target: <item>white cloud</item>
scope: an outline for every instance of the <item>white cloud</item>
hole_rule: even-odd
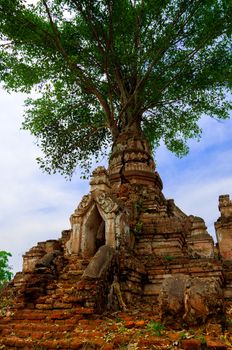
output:
[[[71,182],[67,182],[60,176],[51,176],[43,174],[36,163],[35,159],[38,155],[39,151],[35,145],[34,140],[27,132],[20,130],[23,111],[23,102],[25,97],[21,94],[14,94],[10,95],[1,90],[0,101],[0,121],[1,125],[0,134],[0,159],[1,163],[0,182],[0,250],[6,250],[11,252],[14,257],[10,260],[15,272],[21,269],[21,255],[34,245],[39,241],[59,237],[62,230],[70,227],[69,222],[69,217],[75,208],[83,194],[88,193],[88,188],[87,183],[76,178]]]

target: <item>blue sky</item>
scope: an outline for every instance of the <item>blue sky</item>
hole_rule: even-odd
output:
[[[79,179],[78,175],[74,176],[71,182],[67,182],[61,175],[49,175],[42,173],[35,160],[41,151],[35,146],[35,139],[27,132],[19,129],[22,121],[24,96],[20,94],[9,94],[0,89],[0,160],[1,164],[0,179],[0,250],[6,250],[11,252],[13,256],[10,262],[14,272],[20,271],[22,264],[22,255],[39,241],[43,241],[48,239],[59,238],[62,230],[70,228],[69,218],[83,195],[89,192],[88,182]],[[190,154],[180,160],[161,146],[155,156],[157,167],[164,184],[164,193],[167,198],[174,198],[175,202],[185,213],[200,216],[205,220],[210,234],[214,236],[214,223],[219,216],[218,207],[218,195],[223,194],[232,194],[232,142],[231,138],[232,120],[221,122],[206,117],[201,120],[203,131],[201,142],[190,141]]]

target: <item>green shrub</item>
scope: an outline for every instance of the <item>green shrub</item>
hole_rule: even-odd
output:
[[[11,272],[11,268],[9,265],[8,260],[10,256],[11,258],[11,253],[4,251],[0,251],[0,289],[8,282],[12,279],[13,273]]]
[[[147,327],[148,331],[155,333],[155,335],[160,336],[162,332],[165,328],[164,325],[159,322],[151,321],[151,322],[147,324]]]

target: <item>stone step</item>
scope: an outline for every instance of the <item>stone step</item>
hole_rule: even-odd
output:
[[[103,349],[105,342],[103,339],[85,339],[78,337],[67,339],[61,339],[39,340],[33,339],[33,340],[29,338],[25,339],[18,337],[13,336],[8,338],[2,343],[3,347],[5,344],[7,350],[24,349],[22,350],[43,349],[49,350],[58,349],[70,349],[68,350],[75,349]]]
[[[219,271],[207,271],[207,272],[203,270],[193,269],[192,271],[187,271],[183,269],[179,270],[171,270],[171,269],[168,271],[166,271],[163,273],[156,274],[155,272],[149,272],[148,276],[148,280],[155,283],[155,281],[159,280],[163,280],[166,277],[170,277],[168,276],[182,273],[180,274],[185,274],[189,275],[193,277],[197,277],[201,278],[212,277],[218,278],[219,280],[223,279],[222,273]]]
[[[13,314],[12,321],[4,319],[0,320],[0,349],[39,349],[40,345],[36,346],[37,342],[41,342],[41,348],[46,349],[58,349],[56,348],[72,349],[72,347],[68,346],[69,342],[68,340],[73,332],[73,330],[77,325],[79,320],[88,317],[94,313],[94,308],[76,307],[75,310],[46,310],[46,312],[39,310],[22,310],[14,315]],[[62,343],[62,341],[67,338],[67,342]],[[52,344],[51,340],[57,340]]]
[[[148,349],[176,349],[185,350],[197,349],[201,350],[206,349],[229,349],[224,342],[219,339],[219,337],[213,338],[209,335],[204,335],[206,344],[202,345],[201,341],[199,341],[199,330],[194,328],[192,330],[195,334],[188,338],[182,338],[183,330],[175,332],[166,327],[160,335],[156,335],[148,326],[151,322],[159,322],[158,308],[154,305],[150,305],[150,310],[146,309],[146,305],[141,303],[138,309],[125,312],[118,312],[116,316],[111,316],[101,319],[91,318],[93,319],[82,318],[77,320],[72,319],[72,324],[65,328],[70,320],[58,320],[53,320],[53,324],[46,322],[42,323],[37,320],[24,323],[11,322],[11,326],[9,333],[5,332],[3,337],[0,333],[0,349],[9,350],[13,350],[20,349],[24,350],[41,349],[47,350],[60,349],[94,349],[109,350],[126,348],[143,350]],[[186,331],[186,336],[189,336],[188,331]]]
[[[60,324],[56,322],[54,321],[56,320],[50,320],[50,322],[42,322],[44,323],[38,322],[25,322],[21,323],[13,322],[9,324],[9,328],[12,329],[21,331],[26,329],[27,331],[31,332],[36,331],[40,332],[49,331],[59,331],[61,332],[68,331],[72,330],[75,325],[78,321],[77,319],[73,319],[71,323],[71,319],[69,319],[69,322],[64,322]],[[4,325],[3,329],[2,327],[3,332],[2,334],[6,333],[7,329],[5,325]]]
[[[211,267],[213,266],[222,269],[222,265],[221,264],[218,260],[210,258],[200,258],[202,259],[193,258],[191,259],[187,257],[173,257],[170,255],[166,254],[166,256],[160,257],[150,256],[145,263],[147,268],[151,268],[157,266],[177,265],[182,266],[188,265],[189,266],[205,266],[207,265]]]

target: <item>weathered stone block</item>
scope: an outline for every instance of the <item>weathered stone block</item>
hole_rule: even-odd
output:
[[[190,324],[204,323],[208,317],[218,317],[219,321],[223,313],[223,291],[218,280],[214,278],[206,278],[202,279],[198,278],[191,278],[187,275],[176,275],[165,279],[162,286],[159,296],[159,304],[161,316],[166,322],[172,322],[177,319],[182,320]]]
[[[160,286],[155,284],[146,284],[144,287],[144,295],[158,295],[160,290]]]
[[[107,269],[111,263],[115,255],[115,250],[109,246],[104,245],[106,246],[101,246],[98,251],[92,259],[90,263],[87,267],[83,275],[83,278],[100,278],[101,276]]]

